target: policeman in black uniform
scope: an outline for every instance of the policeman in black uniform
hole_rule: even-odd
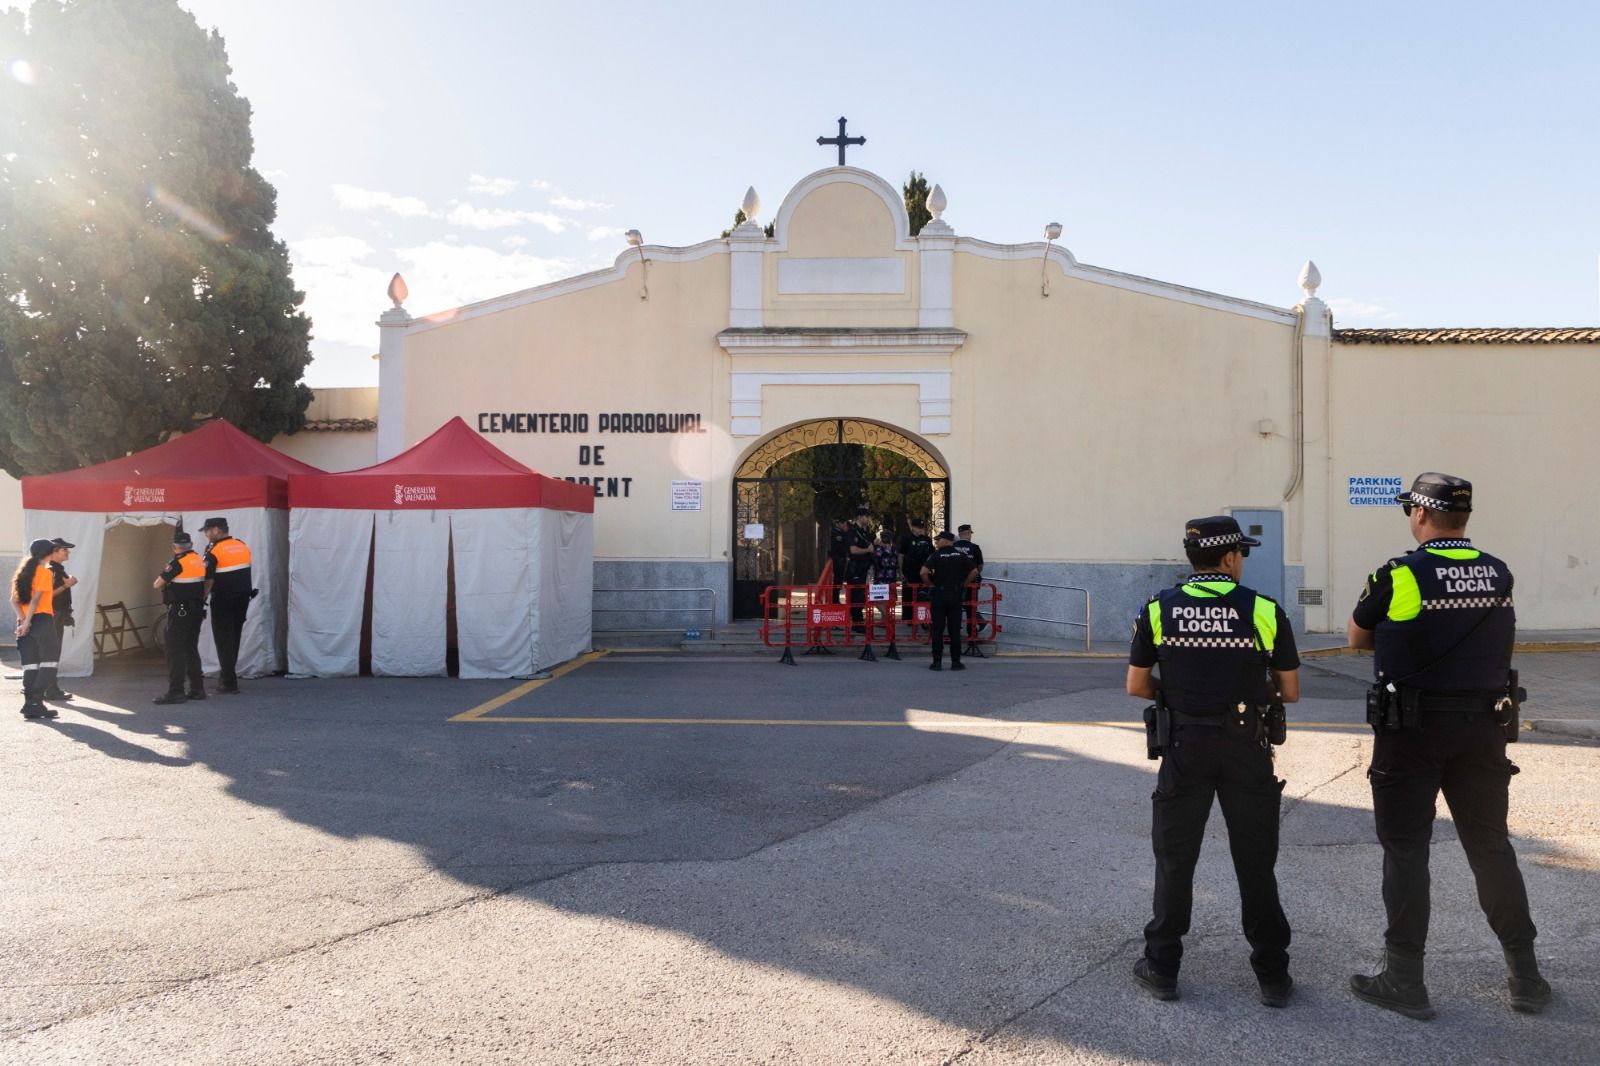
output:
[[[829,541],[829,558],[832,565],[832,585],[831,602],[839,603],[839,588],[845,583],[849,557],[848,545],[851,538],[851,525],[848,519],[842,515],[838,515],[833,520]]]
[[[51,540],[57,551],[50,557],[49,566],[53,576],[54,588],[54,617],[58,635],[64,640],[63,630],[75,626],[72,589],[79,581],[67,573],[64,565],[70,558],[70,552],[77,546],[59,537]],[[74,695],[61,689],[58,682],[53,681],[45,694],[45,699],[60,702],[72,701]],[[62,556],[58,561],[56,555]]]
[[[1430,914],[1429,847],[1437,797],[1442,790],[1475,879],[1479,902],[1504,949],[1512,1008],[1536,1014],[1552,1000],[1551,988],[1539,973],[1534,948],[1536,930],[1507,826],[1510,779],[1519,769],[1506,758],[1507,726],[1515,729],[1515,694],[1510,672],[1515,626],[1511,573],[1504,562],[1473,547],[1464,532],[1472,507],[1472,485],[1459,477],[1429,471],[1398,497],[1419,548],[1386,563],[1369,577],[1347,628],[1351,646],[1375,650],[1376,685],[1368,704],[1376,735],[1370,773],[1377,835],[1384,851],[1382,891],[1387,913],[1385,967],[1377,976],[1352,976],[1352,989],[1359,998],[1419,1020],[1434,1017],[1424,982],[1423,959]]]
[[[846,541],[847,559],[844,577],[848,588],[851,622],[856,632],[865,634],[864,609],[866,601],[867,586],[875,557],[873,551],[874,536],[871,530],[871,510],[862,506],[856,510],[854,522],[848,527]]]
[[[960,630],[962,604],[968,588],[978,578],[970,556],[956,548],[954,535],[949,530],[941,530],[936,537],[936,548],[921,568],[921,580],[930,587],[931,612],[932,659],[930,670],[941,671],[944,643],[948,634],[950,645],[952,670],[965,670],[961,660],[962,644]]]
[[[970,524],[963,524],[958,527],[958,536],[953,545],[958,550],[966,554],[973,563],[975,575],[975,582],[980,581],[984,565],[984,559],[981,547],[972,540],[973,528]],[[973,634],[979,632],[990,623],[978,613],[975,595],[963,606],[963,616],[970,620],[976,615],[976,624]]]
[[[1171,717],[1153,799],[1152,837],[1156,866],[1152,919],[1145,928],[1146,950],[1133,969],[1137,981],[1158,1000],[1176,1000],[1183,936],[1190,930],[1193,877],[1214,795],[1221,804],[1240,893],[1243,925],[1263,1005],[1285,1007],[1294,985],[1288,971],[1290,929],[1280,903],[1274,871],[1278,848],[1281,783],[1274,777],[1270,738],[1267,705],[1299,699],[1298,658],[1292,629],[1277,602],[1238,584],[1245,556],[1259,542],[1245,536],[1233,517],[1215,516],[1190,520],[1182,543],[1195,572],[1181,584],[1158,594],[1138,613],[1125,686],[1130,695],[1159,701],[1150,713]],[[1151,670],[1159,664],[1159,692]]]
[[[909,532],[901,538],[898,548],[900,556],[900,573],[904,582],[918,584],[922,582],[921,574],[924,565],[934,550],[933,542],[928,533],[925,519],[913,516],[909,521]],[[911,621],[914,616],[914,599],[926,601],[926,591],[920,588],[914,598],[904,599],[901,616],[903,621]]]
[[[167,610],[165,650],[170,682],[167,692],[153,701],[157,704],[173,704],[206,698],[199,645],[207,588],[206,569],[201,557],[192,550],[192,538],[180,528],[175,532],[172,544],[174,555],[152,586],[162,591]]]

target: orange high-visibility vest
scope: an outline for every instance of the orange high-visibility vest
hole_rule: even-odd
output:
[[[180,568],[178,575],[173,579],[173,584],[187,584],[202,583],[206,578],[206,568],[202,558],[191,550],[178,557]]]
[[[242,541],[228,536],[211,545],[209,552],[216,561],[216,574],[240,570],[251,566],[251,556],[248,548]]]

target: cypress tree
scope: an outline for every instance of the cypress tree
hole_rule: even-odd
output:
[[[310,321],[299,309],[304,294],[294,289],[285,245],[269,229],[276,215],[275,190],[251,165],[250,106],[233,85],[223,40],[171,0],[37,0],[28,12],[0,11],[0,57],[22,57],[0,76],[0,467],[15,476],[50,472],[118,457],[220,416],[262,440],[301,428],[311,393],[300,381],[309,358]]]

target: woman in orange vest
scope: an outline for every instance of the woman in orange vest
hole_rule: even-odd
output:
[[[48,564],[60,550],[50,540],[40,539],[30,545],[29,554],[15,572],[12,583],[12,599],[18,622],[15,630],[23,672],[24,705],[21,713],[26,720],[55,719],[59,714],[44,703],[45,694],[55,686],[60,649],[60,635],[54,621],[54,576]]]
[[[206,698],[199,648],[206,590],[206,565],[192,549],[192,538],[180,528],[175,533],[172,544],[174,556],[152,586],[162,591],[167,610],[165,649],[170,683],[166,693],[152,702],[159,704],[173,704]]]

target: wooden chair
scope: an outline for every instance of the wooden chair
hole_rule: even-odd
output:
[[[123,601],[97,605],[99,624],[94,635],[95,656],[101,657],[126,651],[125,640],[130,633],[140,650],[146,650],[146,645],[141,634],[141,627],[134,623]],[[114,642],[115,648],[110,651],[106,650],[107,641]]]

